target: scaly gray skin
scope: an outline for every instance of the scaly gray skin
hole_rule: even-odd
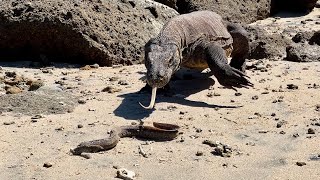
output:
[[[244,73],[245,65],[245,59],[249,50],[249,42],[247,32],[239,25],[223,21],[220,15],[210,11],[198,11],[177,16],[166,23],[156,38],[150,39],[145,46],[145,65],[147,69],[147,84],[152,87],[152,95],[150,105],[147,107],[142,106],[147,109],[152,109],[154,105],[157,88],[161,88],[168,84],[172,76],[181,66],[202,71],[209,67],[211,71],[221,85],[232,89],[237,88],[253,86]],[[227,56],[231,55],[232,59],[229,66]]]

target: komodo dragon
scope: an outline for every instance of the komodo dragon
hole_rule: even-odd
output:
[[[147,71],[147,85],[151,86],[152,90],[152,95],[150,104],[147,108],[140,103],[140,105],[147,109],[152,109],[154,106],[157,88],[163,88],[169,81],[172,76],[181,66],[193,69],[203,70],[209,67],[212,73],[223,86],[234,89],[234,87],[240,88],[243,87],[253,86],[244,73],[245,67],[245,59],[249,50],[249,43],[246,31],[239,25],[223,21],[220,15],[210,11],[197,11],[190,13],[177,16],[168,21],[161,30],[157,37],[150,39],[145,46],[145,64]],[[230,64],[228,64],[227,57],[231,55],[232,58]]]

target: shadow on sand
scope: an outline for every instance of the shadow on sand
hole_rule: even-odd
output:
[[[208,75],[203,75],[203,73],[200,77],[196,77],[191,79],[185,80],[176,80],[170,82],[170,86],[176,95],[170,97],[166,96],[162,93],[157,93],[156,104],[160,102],[164,102],[175,103],[187,106],[196,107],[217,108],[215,107],[222,108],[237,108],[242,106],[231,106],[223,105],[209,104],[205,102],[194,101],[183,98],[207,89],[211,86],[215,84],[214,80],[208,77]],[[122,102],[118,108],[113,112],[117,116],[122,117],[128,120],[140,120],[149,117],[153,110],[147,110],[140,106],[139,103],[140,102],[143,104],[148,105],[150,100],[151,94],[149,93],[144,93],[137,92],[133,93],[123,94],[118,96],[124,98]]]

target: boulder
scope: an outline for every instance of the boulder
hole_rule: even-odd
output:
[[[244,27],[249,33],[250,46],[249,59],[254,59],[275,58],[284,58],[286,55],[286,48],[291,42],[292,41],[283,35],[277,34],[271,34],[269,33],[258,25],[248,25]]]
[[[271,0],[248,1],[246,0],[189,0],[156,0],[156,1],[169,6],[177,10],[181,14],[190,12],[198,10],[210,10],[215,12],[221,15],[224,19],[235,22],[249,23],[269,17],[271,8]]]
[[[293,43],[293,44],[287,47],[286,49],[286,53],[287,55],[285,59],[289,61],[298,62],[320,62],[320,57],[319,46],[317,45],[310,45],[307,43]]]
[[[71,62],[92,64],[97,63],[101,65],[111,66],[117,64],[131,65],[132,64],[141,63],[143,59],[143,49],[144,45],[149,39],[157,34],[165,22],[179,13],[168,7],[150,0],[141,0],[137,1],[131,0],[88,0],[84,1],[80,0],[75,1],[55,0],[6,0],[0,2],[0,55],[17,58],[22,57],[25,59],[26,57],[65,61]]]
[[[272,0],[271,5],[271,13],[272,15],[281,11],[290,11],[301,12],[306,13],[311,11],[317,4],[317,1],[319,0]]]

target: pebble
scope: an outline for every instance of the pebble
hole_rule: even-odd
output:
[[[260,98],[256,95],[252,97],[252,100],[258,100]]]
[[[44,118],[44,116],[40,114],[35,114],[37,115],[32,116],[31,119],[37,119]]]
[[[3,122],[3,125],[11,125],[16,123],[13,121],[9,121],[7,122]]]
[[[300,135],[298,133],[294,133],[293,136],[295,138],[299,137]]]
[[[122,90],[111,86],[108,86],[106,87],[103,89],[102,88],[102,92],[106,92],[111,93],[119,92]]]
[[[129,83],[128,82],[124,80],[122,80],[118,81],[118,84],[121,85],[129,85]]]
[[[89,66],[92,68],[95,68],[96,69],[100,67],[99,64],[94,64]]]
[[[315,130],[313,128],[309,128],[307,134],[315,134]]]
[[[79,128],[83,128],[83,125],[82,124],[78,124],[77,127]]]
[[[81,99],[79,99],[78,102],[80,104],[85,104],[87,102],[85,100]]]
[[[196,154],[196,156],[203,156],[204,153],[201,151],[197,151]]]
[[[276,127],[279,128],[283,126],[285,123],[286,125],[286,121],[281,121],[277,123]]]
[[[17,94],[22,92],[23,91],[19,88],[15,86],[11,86],[13,87],[8,87],[6,90],[6,94]]]
[[[38,89],[44,85],[44,82],[40,80],[35,80],[37,81],[34,81],[30,84],[29,91],[34,91]]]
[[[291,84],[287,84],[287,89],[294,89],[292,90],[298,89],[298,85]]]
[[[90,65],[88,65],[81,67],[80,70],[91,70],[92,69]]]
[[[136,174],[135,173],[135,172],[128,170],[124,168],[121,168],[117,170],[117,177],[121,179],[128,180],[133,180]]]
[[[237,92],[236,91],[235,96],[241,96],[243,94],[239,92]]]
[[[50,162],[45,162],[43,165],[43,167],[49,168],[53,166],[54,165]]]
[[[301,166],[303,166],[307,164],[304,162],[296,162],[296,165]]]

